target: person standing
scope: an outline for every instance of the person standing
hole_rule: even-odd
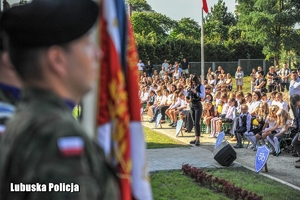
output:
[[[250,72],[251,82],[251,91],[252,93],[255,89],[254,87],[255,85],[257,76],[256,71],[255,67],[254,69],[253,67],[251,74]]]
[[[288,92],[289,91],[290,79],[291,74],[291,70],[288,68],[286,63],[284,63],[283,66],[282,70],[281,68],[278,74],[276,75],[279,75],[281,79],[281,85],[283,90],[281,91],[283,92],[285,88]]]
[[[175,75],[175,77],[178,81],[181,77],[182,75],[182,68],[180,68],[179,64],[176,60],[174,67],[175,65],[174,69],[173,78]]]
[[[294,117],[294,126],[298,131],[298,132],[294,138],[293,138],[292,142],[293,148],[294,146],[296,152],[298,156],[298,160],[295,161],[296,163],[295,167],[298,168],[300,168],[300,96],[299,94],[295,94],[290,97],[291,101],[291,104],[295,110]]]
[[[191,102],[190,105],[190,111],[192,119],[195,129],[195,140],[190,141],[190,144],[195,144],[195,146],[199,146],[200,144],[200,139],[199,141],[200,133],[200,119],[202,115],[202,109],[201,98],[202,100],[205,96],[205,89],[204,85],[201,84],[197,76],[193,76],[193,77],[191,80],[191,88],[188,95]]]
[[[147,76],[148,77],[152,77],[154,67],[153,66],[151,63],[150,59],[147,63],[146,67],[145,65],[145,69]]]
[[[236,81],[237,91],[242,91],[243,89],[242,90],[243,84],[244,72],[242,70],[241,66],[239,66],[238,65],[237,70],[235,74]]]
[[[190,64],[189,63],[186,59],[187,58],[183,58],[183,61],[181,62],[182,74],[184,74],[186,78],[187,76],[188,78],[188,74],[191,72],[189,72],[190,68]]]
[[[274,66],[272,66],[269,68],[269,72],[267,74],[267,78],[268,92],[270,93],[275,89],[274,86],[274,78],[277,77],[277,74],[276,74]]]
[[[168,67],[167,73],[169,77],[170,78],[174,77],[173,76],[174,71],[175,73],[175,68],[176,62],[174,66],[171,64],[169,64],[169,69]]]
[[[164,67],[164,71],[168,71],[169,65],[166,59],[165,59],[163,64],[162,62],[162,67]]]
[[[166,72],[164,67],[162,67],[160,72],[159,73],[160,80],[161,79],[165,78],[164,77],[164,75]]]
[[[14,7],[4,12],[0,21],[1,28],[9,38],[9,57],[23,83],[22,96],[14,115],[7,124],[6,129],[3,135],[0,150],[1,159],[0,164],[0,199],[12,199],[16,200],[31,199],[119,199],[118,179],[107,162],[103,150],[95,142],[90,139],[72,115],[72,109],[79,100],[92,88],[97,62],[102,54],[90,39],[90,30],[98,18],[99,8],[96,3],[90,0],[35,0],[25,5]],[[67,185],[73,185],[76,192],[52,192],[48,189],[44,192],[11,192],[11,184],[21,184],[46,184],[44,185],[63,183]]]
[[[289,87],[289,94],[290,100],[290,104],[294,117],[298,116],[297,115],[297,112],[295,107],[294,105],[296,104],[292,103],[292,99],[291,96],[296,94],[300,94],[300,78],[299,76],[300,72],[300,68],[298,68],[298,72],[295,70],[291,72],[291,79]]]
[[[145,66],[143,62],[141,61],[143,60],[139,60],[138,64],[137,64],[139,72],[140,72],[140,77],[144,75],[143,74]]]
[[[262,71],[258,71],[257,74],[257,78],[255,82],[254,91],[258,91],[266,93],[267,92],[266,85],[267,81],[265,77],[264,76],[264,72]]]
[[[256,74],[258,74],[258,71],[263,71],[262,67],[260,66],[258,66],[257,69]]]

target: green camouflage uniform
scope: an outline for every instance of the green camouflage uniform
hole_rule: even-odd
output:
[[[11,199],[16,200],[23,199],[39,200],[56,199],[54,200],[67,199],[89,200],[100,199],[119,199],[119,190],[117,184],[117,178],[105,160],[104,152],[100,147],[90,140],[84,132],[81,127],[71,114],[70,108],[66,105],[64,101],[54,94],[45,90],[34,88],[26,88],[23,92],[23,96],[20,102],[13,118],[8,122],[1,146],[0,184],[0,200]],[[80,192],[76,192],[72,193],[68,192],[10,192],[10,183],[39,183],[48,185],[48,183],[72,183],[80,185]],[[84,141],[84,146],[82,154],[69,156],[63,155],[57,141],[61,138],[66,138],[73,136],[80,138]]]

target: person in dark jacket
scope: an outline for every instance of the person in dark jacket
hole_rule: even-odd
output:
[[[195,144],[195,146],[199,146],[200,144],[200,139],[199,141],[200,133],[200,119],[202,115],[202,109],[201,98],[202,100],[205,96],[205,89],[204,85],[201,84],[197,76],[193,76],[193,77],[191,80],[191,87],[188,95],[191,102],[190,105],[190,112],[194,126],[195,130],[195,139],[191,141],[190,140],[190,144]]]

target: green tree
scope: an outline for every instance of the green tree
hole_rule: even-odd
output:
[[[205,21],[209,22],[210,21],[218,21],[222,22],[223,25],[228,26],[233,26],[237,24],[237,20],[232,12],[228,12],[228,8],[223,0],[219,0],[217,4],[216,4],[212,7],[211,8],[211,12],[209,12],[205,18]]]
[[[223,0],[219,0],[218,3],[211,7],[211,12],[209,12],[205,18],[205,24],[204,24],[206,40],[209,41],[217,43],[222,43],[228,39],[228,32],[230,28],[231,27],[236,25],[237,24],[237,20],[233,14],[233,13],[228,12],[228,8]]]
[[[170,34],[172,37],[183,38],[188,38],[200,40],[201,36],[201,30],[199,24],[194,20],[190,18],[181,18],[183,19],[179,20],[177,24],[173,24],[175,25],[173,29]]]
[[[162,14],[141,6],[141,2],[147,3],[146,1],[138,0],[134,0],[137,2],[136,7],[141,7],[132,13],[131,20],[133,25],[139,56],[142,60],[151,60],[153,64],[157,63],[161,64],[165,58],[167,59],[172,63],[185,57],[190,61],[200,61],[201,37],[201,28],[197,22],[189,18],[184,18],[178,21],[173,20]],[[263,58],[262,51],[262,46],[250,40],[245,36],[246,32],[241,28],[236,26],[237,19],[233,14],[228,12],[227,8],[222,0],[219,0],[218,4],[214,5],[211,11],[206,18],[205,29],[205,59],[207,62],[216,61],[230,61],[249,58]],[[135,1],[131,1],[132,5]]]
[[[280,55],[282,51],[290,51],[296,48],[297,41],[300,40],[299,34],[297,34],[297,30],[294,28],[297,22],[300,22],[300,9],[299,11],[300,2],[293,0],[237,0],[238,4],[237,10],[238,16],[239,21],[238,22],[239,26],[244,30],[243,34],[247,39],[258,43],[263,46],[263,52],[267,59],[274,58],[274,63],[278,65],[279,61]]]
[[[133,10],[136,11],[140,12],[147,11],[152,11],[152,7],[148,4],[146,0],[126,0],[127,4],[131,4],[133,6]]]
[[[173,20],[166,16],[162,14],[154,12],[134,12],[131,17],[131,21],[133,25],[134,31],[137,34],[143,34],[147,35],[152,32],[153,32],[158,36],[167,36],[168,34],[173,28],[177,23]]]

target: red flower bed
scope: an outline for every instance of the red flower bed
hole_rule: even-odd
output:
[[[199,169],[198,169],[187,164],[183,164],[182,167],[183,174],[190,176],[190,177],[195,179],[197,183],[201,184],[203,186],[209,187],[209,188],[218,192],[222,192],[226,194],[227,197],[232,198],[238,200],[242,199],[243,200],[261,200],[264,198],[261,196],[259,196],[255,193],[253,193],[236,186],[230,182],[224,179],[220,179],[211,175],[206,174],[203,170]]]

